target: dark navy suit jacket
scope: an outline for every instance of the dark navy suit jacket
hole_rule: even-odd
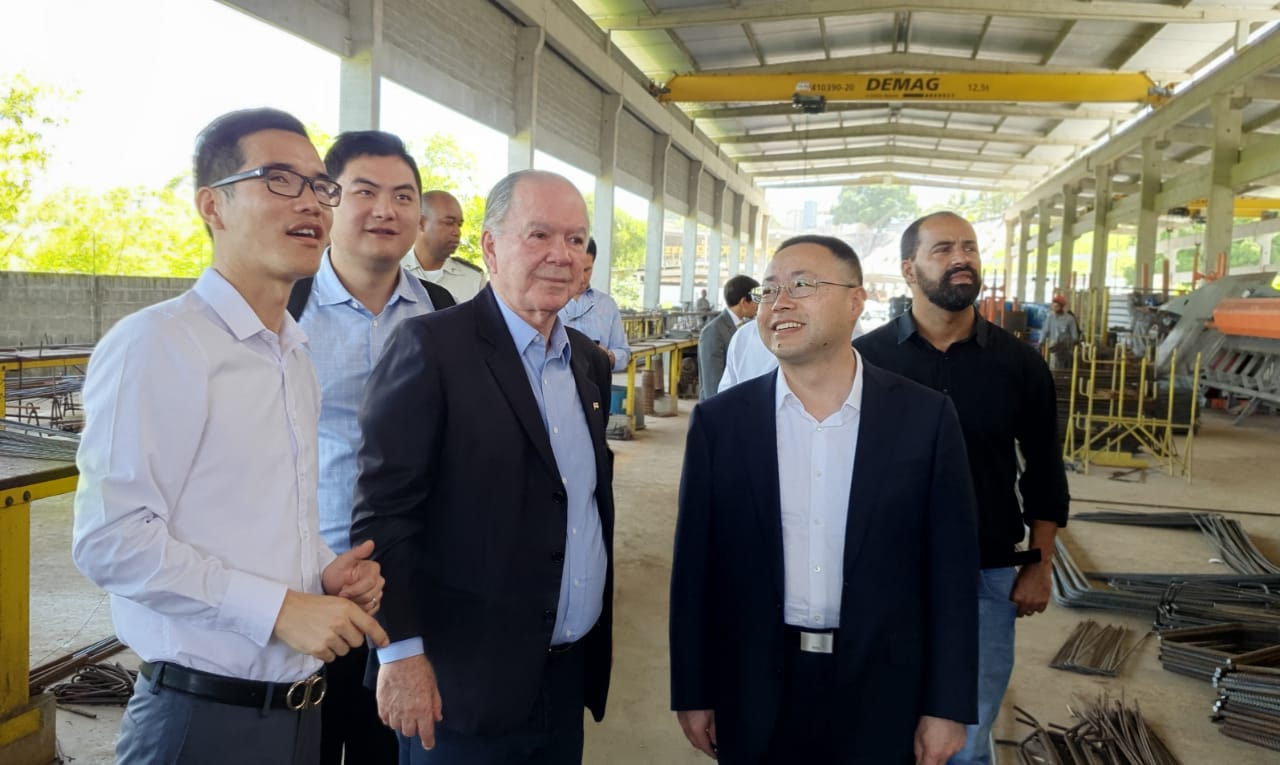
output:
[[[864,387],[845,538],[841,622],[836,641],[838,744],[842,763],[913,763],[913,735],[921,715],[929,715],[966,723],[976,722],[978,553],[975,504],[963,440],[954,408],[945,396],[863,361]],[[692,414],[680,491],[671,590],[670,623],[672,706],[675,710],[714,709],[721,763],[756,763],[770,741],[782,698],[784,570],[776,441],[776,373],[750,380],[698,405]]]

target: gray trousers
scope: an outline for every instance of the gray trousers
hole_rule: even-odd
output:
[[[264,710],[218,703],[165,688],[156,688],[140,674],[123,717],[116,752],[116,765],[226,765],[317,765],[320,757],[320,712],[319,707],[300,712],[283,709]]]

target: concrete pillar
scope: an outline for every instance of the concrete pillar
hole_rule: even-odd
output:
[[[1013,220],[1005,219],[1006,228],[1005,247],[1003,265],[1002,284],[1005,289],[1005,299],[1011,297],[1009,290],[1013,282],[1014,249],[1016,245],[1016,226]]]
[[[1078,187],[1072,184],[1066,184],[1063,188],[1063,198],[1064,210],[1061,228],[1059,274],[1058,283],[1060,292],[1065,295],[1069,294],[1075,287],[1073,282],[1074,264],[1075,225],[1077,221]]]
[[[1095,169],[1095,192],[1093,242],[1089,288],[1105,288],[1108,257],[1108,245],[1109,233],[1107,219],[1111,204],[1111,165],[1104,165]]]
[[[695,286],[698,207],[703,161],[691,161],[690,166],[687,192],[688,208],[684,224],[680,295],[681,302],[692,305],[695,298]],[[717,301],[716,296],[708,288],[708,298],[714,306]]]
[[[1048,267],[1049,234],[1051,229],[1052,211],[1052,199],[1047,197],[1040,200],[1037,213],[1038,226],[1037,233],[1037,252],[1033,300],[1038,303],[1046,302],[1046,288]]]
[[[1028,277],[1028,261],[1031,236],[1030,226],[1033,213],[1028,211],[1022,213],[1020,217],[1020,231],[1018,247],[1018,256],[1017,279],[1015,283],[1014,297],[1020,302],[1025,302],[1028,293],[1027,289]]]
[[[513,102],[514,120],[513,132],[508,143],[508,171],[513,172],[533,168],[537,114],[538,69],[541,55],[545,42],[545,33],[542,27],[521,27],[517,29]]]
[[[382,35],[383,23],[383,0],[349,0],[350,39],[348,55],[340,59],[339,118],[339,131],[379,129],[380,121],[380,88],[383,51]]]
[[[707,287],[709,295],[720,294],[722,281],[721,275],[723,242],[725,181],[717,178],[712,178],[712,224],[707,237],[708,274]]]
[[[1142,139],[1142,167],[1140,201],[1135,257],[1135,288],[1145,291],[1151,290],[1154,282],[1155,259],[1160,211],[1156,210],[1157,196],[1160,189],[1162,170],[1162,154],[1156,137],[1148,136]]]
[[[618,94],[603,94],[602,99],[602,115],[600,129],[600,171],[596,178],[594,198],[594,216],[592,228],[598,252],[591,280],[593,289],[607,293],[611,292],[612,256],[613,249],[615,190],[614,176],[616,167],[618,123],[622,106],[622,96]]]
[[[1272,245],[1275,234],[1270,233],[1257,236],[1255,239],[1260,249],[1260,266],[1264,268],[1269,265],[1275,265],[1280,263],[1280,256],[1272,256]]]
[[[1207,221],[1205,225],[1205,243],[1202,260],[1201,272],[1212,273],[1217,268],[1217,260],[1220,253],[1229,253],[1233,237],[1234,209],[1234,190],[1231,184],[1231,171],[1238,161],[1241,142],[1241,110],[1235,102],[1233,93],[1218,93],[1211,98],[1211,112],[1214,136],[1211,154],[1211,184],[1207,200]]]
[[[769,245],[769,225],[771,218],[767,213],[760,216],[761,221],[759,245],[761,257],[759,265],[757,267],[757,273],[752,276],[758,279],[761,279],[773,254]]]
[[[758,279],[756,261],[758,221],[759,217],[759,207],[755,205],[747,205],[747,237],[744,273]]]
[[[671,136],[664,134],[655,134],[651,176],[653,184],[649,203],[646,233],[646,251],[643,306],[646,310],[659,308],[665,227],[666,156],[671,144]]]
[[[743,224],[746,218],[746,204],[745,197],[735,194],[731,194],[731,224],[732,236],[730,241],[728,274],[732,276],[741,273],[741,257]]]

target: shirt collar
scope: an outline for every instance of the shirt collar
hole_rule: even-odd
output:
[[[326,248],[322,256],[320,267],[313,283],[313,291],[319,305],[336,305],[356,300],[342,283],[332,265],[330,249]],[[397,282],[388,306],[398,298],[418,303],[418,297],[413,291],[407,280],[409,276],[403,267],[398,267]]]
[[[242,341],[263,332],[271,333],[236,288],[221,274],[213,268],[207,268],[198,279],[193,289],[225,324],[236,339]],[[295,346],[306,342],[306,335],[286,311],[279,338],[280,348],[286,352]]]
[[[856,359],[856,368],[854,381],[842,407],[848,407],[859,413],[863,396],[864,366],[864,361],[859,352],[855,348],[853,352]],[[775,412],[779,412],[789,399],[794,401],[797,406],[803,407],[798,398],[791,390],[788,385],[783,371],[779,368],[776,373]]]
[[[983,348],[987,346],[991,330],[991,326],[974,306],[975,322],[970,335],[962,342],[967,342],[971,339],[976,341],[979,346]],[[904,343],[914,335],[918,335],[918,328],[909,309],[896,319],[897,325],[897,340],[898,344]]]
[[[507,306],[495,290],[494,295],[502,316],[518,352],[523,355],[533,342],[542,343],[543,339],[540,332]],[[550,357],[562,357],[567,364],[570,357],[570,348],[567,334],[558,314],[555,318],[546,355]]]

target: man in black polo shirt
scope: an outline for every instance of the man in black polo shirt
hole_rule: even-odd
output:
[[[973,305],[982,288],[980,257],[973,226],[953,212],[939,212],[915,220],[901,238],[901,272],[913,291],[912,310],[853,343],[867,361],[950,395],[959,415],[978,503],[981,565],[979,615],[979,724],[968,728],[965,749],[950,760],[953,765],[990,762],[989,737],[1013,668],[1014,618],[1043,612],[1050,598],[1052,557],[1057,529],[1066,524],[1069,498],[1057,429],[1056,398],[1050,371],[1035,349],[981,318]],[[1029,551],[1015,549],[1025,538],[1024,524],[1030,527]],[[1019,469],[1018,451],[1026,463]]]

